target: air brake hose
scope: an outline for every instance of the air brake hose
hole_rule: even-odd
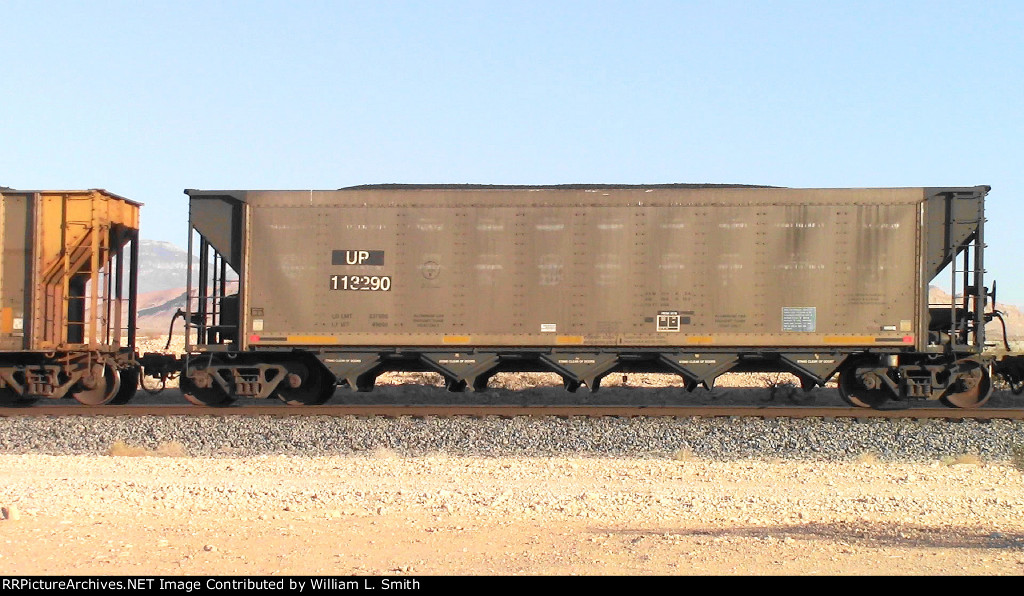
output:
[[[1007,339],[1007,329],[1006,324],[1001,312],[996,310],[991,313],[995,318],[998,318],[1001,324],[1003,332],[1003,341],[1005,349],[1009,352],[1012,351]]]
[[[173,335],[173,330],[175,322],[179,316],[184,319],[185,313],[180,307],[172,317],[168,333],[168,339],[164,349],[165,351],[169,350],[169,349]]]

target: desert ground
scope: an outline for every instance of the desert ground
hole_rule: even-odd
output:
[[[870,456],[839,463],[758,460],[710,461],[679,454],[665,459],[568,457],[500,458],[448,456],[405,457],[386,451],[346,457],[187,457],[170,445],[150,451],[114,444],[107,456],[0,455],[0,497],[7,519],[0,521],[0,567],[5,575],[323,575],[327,576],[534,575],[876,575],[1016,575],[1024,571],[1024,476],[1011,464],[978,461],[915,463],[878,462]]]

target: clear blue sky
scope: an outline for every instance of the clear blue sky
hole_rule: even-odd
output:
[[[1024,305],[1024,275],[1019,271],[1024,185],[1024,2],[854,1],[498,2],[191,1],[73,2],[0,0],[0,184],[19,188],[104,188],[145,203],[143,237],[185,244],[187,188],[334,188],[363,183],[402,182],[532,184],[706,182],[762,184],[797,187],[989,185],[988,274],[1000,281],[1000,298]]]

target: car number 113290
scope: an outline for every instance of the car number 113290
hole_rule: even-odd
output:
[[[368,291],[389,291],[391,288],[391,280],[390,276],[346,275],[330,275],[330,290],[337,290]]]

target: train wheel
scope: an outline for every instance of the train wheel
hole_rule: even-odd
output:
[[[110,402],[112,404],[127,404],[135,395],[139,385],[140,369],[136,368],[129,368],[120,371],[120,388],[115,396]]]
[[[869,364],[862,360],[849,363],[840,373],[838,383],[839,392],[842,399],[851,406],[866,408],[878,409],[892,398],[890,393],[886,388],[870,389],[864,386],[863,382],[856,377],[856,370],[859,364]]]
[[[278,398],[290,405],[319,405],[325,403],[334,394],[335,386],[317,366],[310,366],[303,362],[296,361],[285,363],[289,375],[278,385],[276,392]]]
[[[89,374],[78,382],[78,390],[71,393],[73,397],[84,405],[95,406],[107,404],[113,400],[120,388],[120,377],[115,367],[111,364],[94,364]]]
[[[233,398],[214,383],[209,387],[199,387],[192,378],[182,375],[179,379],[179,386],[186,400],[195,405],[202,406],[226,406],[233,402]]]
[[[956,366],[961,369],[963,375],[958,385],[964,388],[964,391],[948,393],[941,398],[942,402],[949,407],[966,408],[975,408],[980,407],[986,403],[991,395],[993,387],[988,369],[976,360],[964,359],[956,362]]]

